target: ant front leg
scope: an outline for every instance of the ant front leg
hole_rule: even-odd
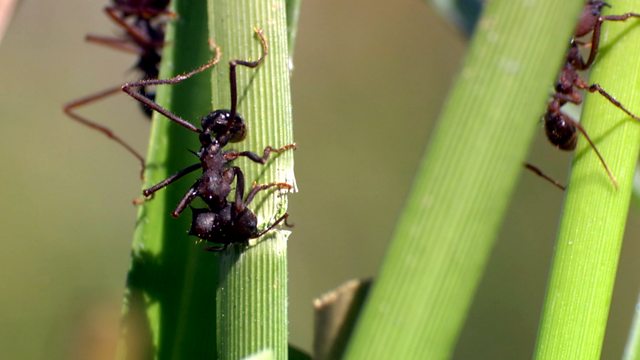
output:
[[[77,114],[74,109],[76,109],[112,95],[118,93],[120,87],[115,87],[72,101],[64,106],[63,110],[69,117],[83,125],[100,132],[124,148],[139,161],[141,166],[140,177],[143,178],[145,167],[145,158],[140,154],[130,145],[108,128]]]
[[[268,54],[268,45],[262,29],[256,28],[254,30],[260,41],[262,46],[262,55],[258,60],[254,61],[249,61],[237,59],[231,60],[229,64],[230,68],[229,72],[230,86],[231,107],[230,112],[230,119],[235,119],[237,112],[237,91],[236,68],[237,65],[245,66],[251,68],[255,68],[260,65]]]
[[[167,79],[147,79],[124,84],[121,88],[127,94],[148,107],[162,114],[170,120],[187,129],[196,133],[200,133],[201,130],[167,109],[133,89],[141,87],[160,85],[170,85],[179,83],[213,66],[219,62],[220,56],[220,51],[219,47],[215,46],[216,55],[207,63],[189,72]]]
[[[591,43],[592,43],[588,58],[586,62],[582,62],[580,70],[584,70],[589,68],[594,61],[597,53],[599,49],[599,44],[601,32],[601,27],[604,21],[625,21],[633,17],[640,18],[640,14],[636,13],[629,12],[624,14],[618,15],[614,15],[600,16],[594,25]]]
[[[264,150],[262,156],[255,153],[249,151],[237,152],[229,151],[224,154],[225,160],[230,161],[234,160],[241,156],[244,156],[257,163],[264,164],[269,158],[271,153],[281,153],[287,150],[296,149],[297,145],[294,143],[278,148],[274,148],[268,145]]]

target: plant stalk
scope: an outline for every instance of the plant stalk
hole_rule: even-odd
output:
[[[503,217],[519,176],[524,173],[523,164],[563,56],[572,31],[578,14],[584,1],[503,1],[489,1],[475,33],[463,69],[444,108],[379,275],[376,280],[347,352],[346,359],[408,359],[417,358],[440,359],[450,358],[459,333],[488,259]]]
[[[235,146],[239,150],[248,150],[259,153],[267,146],[280,147],[293,142],[288,59],[287,23],[285,1],[281,0],[267,2],[256,0],[208,0],[210,37],[222,48],[223,60],[212,72],[213,108],[228,108],[230,103],[228,61],[232,59],[253,60],[260,58],[261,47],[254,31],[255,27],[262,30],[268,42],[269,52],[263,63],[254,69],[237,67],[239,98],[238,108],[248,125],[249,131],[246,139]],[[218,354],[220,359],[238,359],[270,348],[275,359],[284,359],[287,355],[287,277],[286,244],[289,232],[284,230],[272,230],[249,247],[235,246],[223,255],[220,270],[220,286],[217,293]],[[245,174],[247,184],[254,182],[260,183],[285,182],[295,186],[292,151],[287,151],[274,157],[264,166],[243,159],[236,162]],[[250,207],[258,216],[258,224],[264,229],[286,212],[287,198],[281,192],[265,192],[259,194]]]
[[[619,183],[619,189],[615,189],[594,152],[583,137],[579,139],[570,179],[542,316],[535,357],[541,359],[573,358],[586,359],[599,359],[602,347],[630,199],[633,177],[640,147],[640,125],[597,93],[587,95],[581,123],[596,144]],[[637,85],[640,80],[640,65],[633,54],[640,54],[640,31],[638,19],[631,19],[626,22],[607,22],[602,26],[601,48],[591,74],[591,82],[599,84],[635,114],[640,113],[640,90]],[[637,1],[616,1],[611,9],[605,8],[608,13],[617,14],[639,10]]]

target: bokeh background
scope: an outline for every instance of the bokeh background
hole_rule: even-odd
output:
[[[0,359],[30,359],[109,358],[109,344],[115,335],[136,211],[130,201],[139,194],[138,163],[108,139],[65,118],[60,107],[69,100],[136,77],[130,70],[133,57],[83,42],[84,33],[110,34],[117,32],[101,11],[103,2],[24,0],[0,46],[0,228]],[[290,210],[296,227],[290,242],[290,342],[309,351],[312,339],[312,299],[351,278],[375,276],[443,101],[462,62],[466,42],[462,35],[437,15],[425,2],[417,0],[304,1],[302,7],[292,83],[296,143],[296,173],[301,192],[292,197]],[[532,352],[563,194],[545,182],[523,171],[520,183],[454,354],[455,359],[529,358]],[[639,288],[640,264],[635,260],[639,251],[637,206],[632,205],[615,291],[603,358],[620,358]],[[82,111],[112,127],[144,153],[149,126],[135,103],[121,95]],[[529,159],[563,180],[571,157],[548,146],[541,131]]]

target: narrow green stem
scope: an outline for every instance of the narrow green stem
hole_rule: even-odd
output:
[[[523,164],[532,138],[538,129],[539,121],[574,25],[573,21],[583,5],[583,1],[505,1],[489,1],[477,29],[462,71],[446,105],[388,252],[347,352],[346,359],[406,359],[417,358],[440,359],[449,358],[487,261],[509,200],[519,176],[524,173]]]
[[[286,10],[287,26],[288,44],[289,58],[292,62],[295,42],[298,28],[299,15],[300,15],[301,0],[286,0]]]
[[[583,113],[582,123],[611,168],[619,183],[619,189],[615,189],[594,152],[583,138],[579,140],[569,184],[539,332],[536,354],[537,359],[575,358],[580,359],[599,359],[601,351],[629,204],[633,176],[640,146],[640,126],[599,94],[592,94],[587,97]],[[640,92],[637,86],[640,80],[640,65],[633,54],[640,54],[640,32],[636,18],[623,23],[605,23],[603,27],[601,49],[592,72],[590,81],[599,84],[633,112],[640,113]],[[617,1],[608,12],[616,14],[638,10],[636,1]]]
[[[636,303],[634,314],[629,334],[625,348],[623,356],[623,360],[635,360],[640,359],[640,297]]]
[[[264,62],[255,69],[237,67],[239,98],[238,109],[248,124],[249,130],[246,140],[235,147],[260,153],[267,146],[279,147],[293,142],[288,61],[287,27],[284,0],[269,1],[251,0],[209,0],[209,24],[210,36],[221,47],[224,61],[213,70],[213,108],[228,108],[230,103],[229,86],[229,68],[225,63],[232,59],[252,60],[258,59],[261,53],[261,47],[253,28],[262,29],[268,41],[269,53]],[[259,240],[257,245],[246,248],[238,246],[223,255],[220,271],[220,286],[217,293],[219,358],[224,359],[238,359],[265,349],[271,349],[275,358],[280,359],[287,357],[287,280],[286,243],[289,231],[273,230]],[[286,151],[262,166],[246,160],[237,160],[246,177],[248,186],[254,181],[259,183],[286,182],[295,186],[292,151]],[[260,193],[250,206],[257,214],[260,227],[265,228],[286,211],[286,196],[277,192]]]
[[[217,283],[217,257],[213,254],[202,251],[193,238],[186,235],[190,222],[190,214],[188,210],[178,219],[173,219],[169,214],[194,180],[195,174],[156,193],[153,199],[147,201],[140,207],[132,248],[132,262],[127,281],[124,316],[124,337],[120,345],[119,358],[140,359],[145,358],[200,359],[213,357],[216,352],[215,335],[215,308],[212,304]],[[179,18],[168,22],[160,78],[165,78],[194,69],[206,62],[212,56],[208,43],[206,4],[205,0],[172,0],[170,5]],[[194,162],[194,156],[187,150],[199,148],[197,136],[156,113],[153,117],[145,177],[145,188]],[[158,86],[156,102],[195,124],[199,122],[198,118],[210,111],[211,87],[209,74],[202,74],[177,85]]]

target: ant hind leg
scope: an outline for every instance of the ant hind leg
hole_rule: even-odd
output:
[[[287,224],[287,220],[290,214],[286,213],[285,213],[271,225],[267,228],[254,236],[251,237],[254,238],[258,238],[270,231],[282,222],[284,221],[286,225]]]
[[[106,136],[120,145],[138,160],[141,166],[140,177],[143,180],[145,167],[145,158],[131,146],[107,127],[81,116],[76,113],[76,109],[95,102],[119,92],[120,87],[113,87],[99,92],[73,101],[64,105],[63,110],[69,117],[83,125],[102,133]]]
[[[536,166],[529,163],[524,163],[524,167],[532,172],[538,176],[546,180],[558,188],[563,191],[566,190],[566,187],[548,175],[546,174],[540,169]]]

